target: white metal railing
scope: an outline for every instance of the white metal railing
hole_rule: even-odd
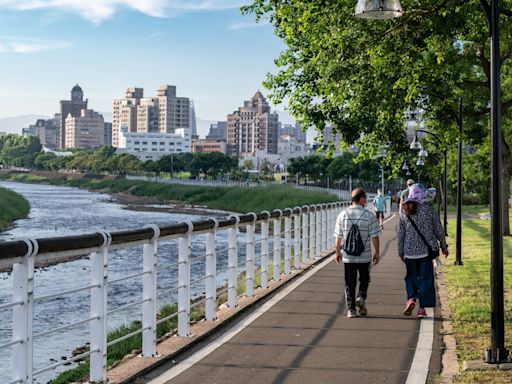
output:
[[[177,334],[182,338],[190,335],[190,315],[192,306],[204,306],[206,321],[215,320],[218,296],[222,291],[227,292],[227,307],[236,307],[238,298],[238,284],[245,281],[245,295],[253,297],[257,271],[261,288],[269,288],[269,278],[279,282],[283,273],[287,274],[320,256],[334,246],[333,230],[338,211],[349,203],[333,203],[241,215],[233,215],[225,220],[210,219],[200,222],[175,224],[167,227],[148,225],[139,230],[119,232],[100,232],[95,234],[55,239],[30,239],[0,244],[0,268],[12,268],[12,302],[0,304],[0,310],[12,309],[12,340],[0,340],[0,350],[11,347],[12,383],[31,383],[39,375],[88,356],[90,357],[90,381],[106,381],[108,347],[142,333],[142,356],[148,357],[156,355],[157,325],[177,317]],[[34,265],[36,258],[56,260],[69,255],[90,255],[90,268],[89,283],[80,282],[78,287],[34,297]],[[88,323],[90,350],[69,359],[34,369],[33,357],[34,339],[77,327]],[[34,307],[37,303],[75,294],[84,291],[90,294],[90,313],[87,318],[34,333]],[[109,273],[109,251],[142,245],[142,271],[112,278]],[[107,341],[107,323],[110,315],[134,307],[140,308],[142,319],[140,328],[115,340]],[[108,308],[107,301],[109,286],[130,279],[142,279],[142,298],[115,308]],[[177,261],[160,265],[157,254],[160,245],[170,241],[178,242]],[[171,299],[166,304],[177,304],[177,311],[157,320],[159,299],[169,294],[177,294],[177,303]],[[158,291],[158,273],[178,275],[170,288]],[[202,254],[191,254],[191,238],[204,235],[204,246]],[[192,277],[190,266],[201,263],[201,272]],[[227,245],[219,241],[219,232],[227,232]],[[199,286],[195,291],[201,294],[193,299],[191,286]],[[219,268],[219,262],[227,260],[226,268]],[[270,222],[272,226],[272,234],[268,234]],[[274,272],[269,276],[269,264]]]

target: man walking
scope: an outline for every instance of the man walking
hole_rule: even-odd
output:
[[[359,310],[359,316],[367,316],[366,300],[370,277],[371,261],[375,266],[379,261],[379,237],[380,231],[376,216],[364,208],[367,202],[367,196],[365,190],[360,187],[352,191],[352,205],[341,212],[337,217],[334,234],[336,238],[336,253],[335,260],[338,265],[343,260],[345,275],[345,292],[348,318],[357,317],[356,306]],[[355,295],[358,276],[359,274],[359,287],[357,299]],[[372,243],[374,248],[373,258],[371,253]]]
[[[373,202],[373,206],[374,212],[380,225],[380,228],[383,229],[384,216],[385,210],[385,198],[380,189],[377,190],[377,195],[374,197]]]
[[[400,193],[399,208],[399,213],[403,212],[402,211],[402,203],[408,198],[409,192],[409,187],[410,187],[414,184],[415,184],[413,179],[408,179],[406,183],[407,187]]]

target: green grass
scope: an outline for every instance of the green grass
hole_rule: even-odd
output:
[[[21,218],[26,217],[30,210],[30,206],[28,202],[24,197],[13,191],[4,188],[0,188],[0,230],[5,229],[15,220]]]
[[[336,195],[323,192],[301,190],[281,185],[276,185],[252,188],[191,186],[134,180],[118,179],[106,179],[84,178],[68,180],[64,176],[55,178],[48,178],[27,174],[9,174],[11,180],[22,182],[40,182],[58,185],[67,185],[75,187],[106,191],[112,193],[121,192],[139,196],[154,197],[162,202],[170,201],[203,206],[210,208],[244,213],[249,212],[259,212],[263,210],[271,211],[275,209],[339,201]]]
[[[460,361],[473,360],[482,360],[486,349],[490,347],[490,226],[489,220],[471,219],[463,219],[462,226],[462,257],[464,266],[454,266],[452,262],[455,252],[455,237],[450,235],[449,242],[452,259],[443,266],[449,298],[449,303],[453,316],[454,335],[457,342],[457,353]],[[512,238],[507,236],[504,240],[504,286],[505,308],[505,329],[507,348],[512,349]],[[454,383],[512,383],[512,371],[504,372],[467,372],[459,374],[455,379]],[[455,228],[455,220],[449,220],[449,227]]]
[[[465,214],[474,214],[489,213],[490,211],[489,205],[463,205],[462,209],[462,213]],[[449,214],[456,214],[456,206],[452,205],[449,205],[447,210]]]

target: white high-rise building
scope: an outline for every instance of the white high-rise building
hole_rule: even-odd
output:
[[[147,132],[128,132],[125,128],[121,128],[119,142],[118,153],[126,153],[134,155],[144,161],[151,160],[155,161],[166,155],[173,153],[180,153],[191,152],[191,139],[190,130],[182,128],[177,130],[173,133]]]

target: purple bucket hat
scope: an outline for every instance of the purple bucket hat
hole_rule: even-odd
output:
[[[424,186],[421,184],[416,183],[409,187],[409,192],[408,196],[404,201],[404,203],[411,202],[415,202],[421,204],[422,204],[428,201],[428,197],[427,192]]]

